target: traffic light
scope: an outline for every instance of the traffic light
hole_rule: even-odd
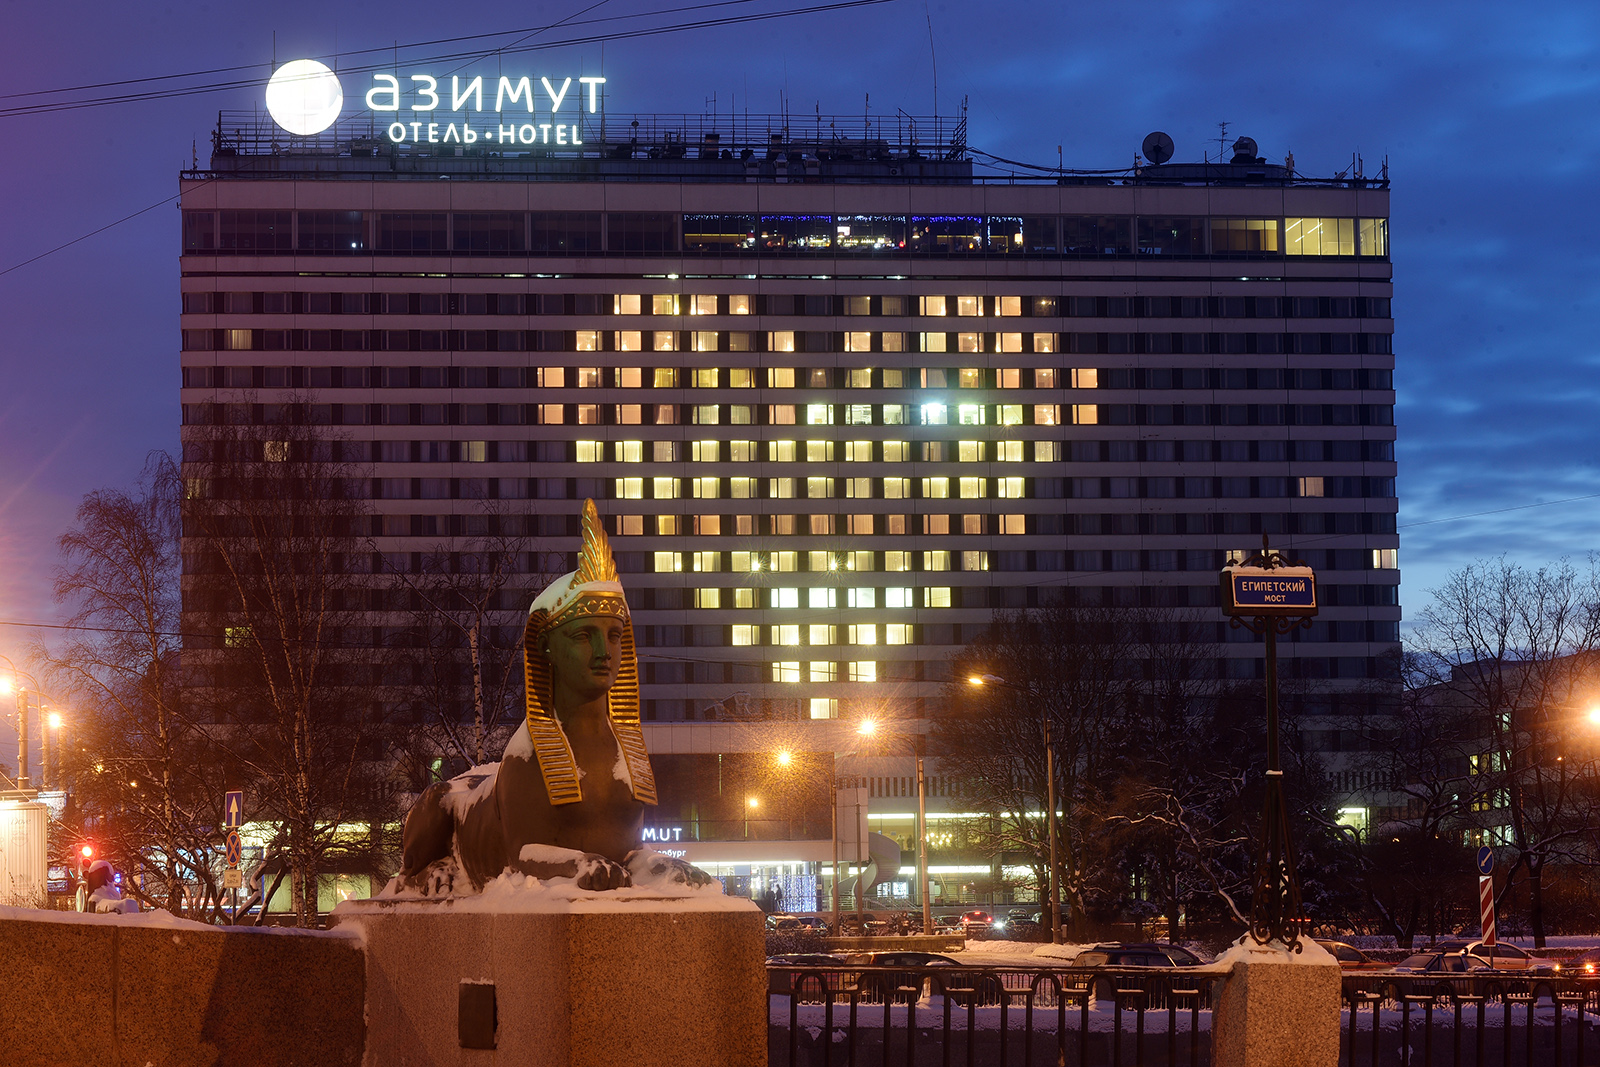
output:
[[[95,852],[93,843],[83,842],[78,849],[77,875],[81,878],[85,870],[92,864]]]

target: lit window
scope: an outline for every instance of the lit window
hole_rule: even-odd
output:
[[[693,571],[706,573],[717,572],[721,570],[721,553],[717,551],[698,551],[693,553]]]
[[[755,497],[756,491],[757,479],[752,477],[733,477],[728,479],[729,497],[735,499],[749,499]]]
[[[1098,423],[1098,405],[1072,405],[1071,408],[1073,425],[1092,425]]]
[[[779,551],[771,554],[772,570],[776,572],[795,572],[798,568],[798,553],[794,551]]]
[[[875,552],[871,550],[853,550],[845,553],[846,565],[847,569],[854,572],[869,572],[873,570]]]
[[[966,514],[961,516],[962,534],[979,535],[985,533],[985,516],[981,514]]]
[[[988,555],[987,551],[968,550],[961,553],[963,571],[985,571],[989,570],[988,561]]]
[[[564,420],[564,404],[542,404],[538,406],[540,425],[561,425]]]
[[[575,454],[577,462],[604,462],[604,443],[597,441],[588,441],[580,440],[575,442]]]
[[[596,351],[600,350],[600,332],[592,330],[577,330],[575,334],[575,350],[581,352]]]
[[[951,597],[951,587],[925,587],[923,591],[924,597],[924,607],[933,608],[948,608],[952,606]]]
[[[872,368],[853,368],[848,371],[846,382],[848,388],[872,388]]]
[[[958,421],[960,425],[986,425],[987,406],[980,404],[963,404],[958,407]]]
[[[945,425],[948,421],[948,406],[940,403],[928,403],[920,406],[921,421],[923,425]]]
[[[836,590],[829,588],[812,588],[807,591],[807,599],[808,607],[815,608],[832,608],[836,606]]]
[[[792,499],[795,494],[795,478],[768,478],[769,486],[768,499]]]
[[[910,608],[914,606],[912,590],[906,587],[887,587],[885,591],[885,606],[889,608]]]
[[[859,587],[847,590],[847,605],[852,608],[872,608],[876,606],[876,590],[871,587]],[[852,636],[852,643],[855,643]]]
[[[798,683],[800,679],[800,665],[798,661],[776,661],[771,664],[771,680],[775,682],[788,683]]]
[[[643,499],[643,487],[644,479],[639,477],[616,478],[615,485],[616,499],[634,500]]]
[[[1303,477],[1299,479],[1299,497],[1324,497],[1324,478],[1320,477]]]
[[[855,624],[848,627],[848,640],[851,645],[871,646],[878,644],[878,628],[876,624]]]
[[[666,441],[656,441],[651,443],[652,461],[657,463],[672,462],[676,461],[681,454],[681,450],[677,448],[678,442]]]
[[[911,478],[886,477],[882,481],[884,499],[909,499],[911,490]]]
[[[721,599],[721,588],[696,588],[695,593],[695,608],[715,609],[720,607]]]
[[[887,440],[882,442],[883,462],[904,462],[908,460],[910,455],[910,449],[909,442],[903,441],[893,441]]]
[[[614,448],[614,454],[617,461],[635,463],[643,461],[643,441],[628,441],[616,441]]]
[[[848,666],[848,677],[851,682],[873,682],[877,681],[876,661],[851,661]]]
[[[696,515],[694,519],[694,531],[695,535],[710,536],[721,535],[722,517],[718,515]]]
[[[811,718],[815,720],[834,719],[838,717],[838,700],[831,698],[811,698],[809,702],[809,713]]]
[[[834,644],[834,626],[830,624],[809,624],[808,629],[808,644],[815,646]]]
[[[836,680],[836,665],[830,661],[810,661],[809,666],[809,682],[831,682]]]
[[[775,608],[798,608],[800,601],[798,588],[775,587],[771,591],[771,606]]]
[[[717,296],[713,294],[694,294],[687,297],[688,308],[691,315],[713,315],[717,313]]]
[[[796,442],[792,440],[774,440],[768,442],[768,460],[774,462],[794,462],[796,457]]]
[[[793,331],[770,331],[769,336],[768,352],[795,352]],[[781,384],[775,381],[771,384],[775,387],[793,387],[792,369],[787,384]],[[776,371],[780,368],[772,368]]]
[[[889,645],[908,645],[913,643],[913,624],[890,623],[885,625],[885,643]]]
[[[931,550],[923,552],[923,571],[940,572],[950,570],[951,560],[951,553],[947,550]]]
[[[918,314],[925,316],[945,316],[947,312],[946,298],[942,296],[923,296],[918,298]]]
[[[800,642],[800,627],[796,623],[769,626],[769,642],[776,646],[797,646]]]
[[[748,609],[756,607],[755,589],[748,587],[740,587],[732,590],[733,600],[733,607],[739,609]]]
[[[982,462],[983,443],[978,441],[963,440],[958,442],[957,449],[959,461],[965,463]]]
[[[834,422],[832,405],[822,404],[810,404],[805,407],[807,425],[830,425]]]
[[[744,624],[736,624],[730,627],[730,644],[734,646],[750,646],[759,644],[760,632],[760,627],[756,625]]]
[[[716,477],[699,477],[692,479],[692,496],[697,499],[717,499],[720,495],[720,479]]]
[[[617,331],[616,336],[616,347],[618,351],[627,352],[641,351],[643,346],[641,331]]]
[[[1003,535],[1019,535],[1026,534],[1026,523],[1025,516],[1020,514],[1003,514],[998,517],[999,533]]]
[[[680,517],[676,515],[657,515],[656,520],[656,533],[661,536],[677,536],[680,532]]]
[[[679,313],[679,306],[677,294],[654,294],[651,299],[652,305],[652,314],[659,315],[674,315]]]
[[[1038,353],[1053,353],[1058,350],[1057,335],[1053,334],[1037,333],[1033,335],[1033,352]]]
[[[981,315],[982,307],[982,298],[975,296],[960,296],[956,297],[957,316],[970,317]]]
[[[1021,297],[1015,296],[1002,296],[997,298],[998,314],[1003,317],[1015,317],[1021,315]]]
[[[999,441],[995,443],[996,460],[1000,462],[1022,462],[1024,453],[1024,442],[1018,441]]]
[[[906,572],[911,570],[911,561],[912,553],[905,551],[884,551],[884,570],[891,572]]]
[[[1059,460],[1061,455],[1060,442],[1050,441],[1035,441],[1034,446],[1034,462],[1055,462]]]
[[[643,515],[618,515],[616,519],[616,529],[618,534],[622,536],[638,536],[643,534]]]
[[[654,554],[654,569],[656,573],[670,573],[682,571],[682,552],[658,551]]]
[[[751,313],[751,298],[747,295],[730,295],[728,299],[729,303],[729,313],[736,315],[747,315]]]
[[[694,331],[691,335],[691,350],[697,352],[717,352],[719,347],[717,331]]]
[[[845,457],[847,462],[872,462],[872,441],[846,441],[845,446]]]
[[[1048,405],[1033,405],[1034,419],[1034,425],[1043,426],[1054,426],[1060,424],[1061,409],[1059,405],[1048,404]]]
[[[1359,236],[1360,240],[1360,255],[1365,256],[1388,256],[1388,219],[1362,218],[1360,222]]]
[[[1398,569],[1398,554],[1397,549],[1373,549],[1372,554],[1372,569]]]
[[[678,373],[677,368],[653,368],[652,383],[654,388],[676,388],[678,384]]]
[[[675,331],[652,331],[652,350],[659,352],[677,351],[677,339]]]
[[[959,481],[959,490],[961,499],[980,499],[984,497],[984,479],[976,477],[961,477]]]
[[[1355,220],[1348,218],[1286,218],[1285,223],[1285,251],[1287,255],[1355,256]]]
[[[834,496],[834,479],[823,477],[808,477],[806,481],[807,485],[807,498],[812,499],[826,499]]]
[[[1020,499],[1025,497],[1025,479],[1021,477],[1007,477],[996,479],[997,496],[1001,499]]]
[[[637,315],[641,313],[641,295],[616,295],[614,303],[614,313],[618,315]]]
[[[947,335],[943,333],[921,333],[919,337],[919,350],[928,353],[942,353],[946,351],[947,345]]]
[[[969,332],[957,334],[957,351],[963,353],[980,353],[984,351],[983,341],[983,335],[979,333]]]
[[[679,494],[679,486],[677,478],[667,477],[657,477],[652,479],[652,495],[654,499],[677,499]]]
[[[922,498],[927,499],[945,499],[949,497],[949,479],[945,477],[933,477],[922,479]]]

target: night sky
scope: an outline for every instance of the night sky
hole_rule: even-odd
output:
[[[1600,420],[1596,420],[1596,291],[1600,4],[1588,3],[1124,3],[896,2],[880,6],[506,57],[506,73],[604,72],[612,112],[703,113],[714,94],[720,108],[774,113],[785,91],[793,113],[860,114],[868,93],[873,114],[933,112],[936,55],[939,111],[949,114],[970,96],[970,144],[999,156],[1054,166],[1059,143],[1069,168],[1126,167],[1148,131],[1169,132],[1182,162],[1217,153],[1218,121],[1276,162],[1291,150],[1300,173],[1325,177],[1348,167],[1359,151],[1369,176],[1390,161],[1403,602],[1413,616],[1452,568],[1502,552],[1531,565],[1591,550],[1600,498],[1482,514],[1600,493]],[[570,17],[584,7],[458,2],[187,4],[0,1],[0,109],[47,98],[8,95],[251,63],[254,88],[0,119],[5,158],[0,171],[0,518],[0,621],[49,622],[61,616],[49,593],[59,537],[85,491],[132,483],[149,450],[176,450],[178,433],[178,210],[169,202],[26,266],[20,263],[173,196],[194,144],[204,165],[218,110],[257,107],[273,56],[286,59],[527,27]],[[655,18],[656,23],[780,9],[778,0],[759,0]],[[614,0],[578,18],[636,15],[647,6]],[[0,653],[17,656],[28,631],[0,624]],[[454,45],[404,51],[417,65]]]

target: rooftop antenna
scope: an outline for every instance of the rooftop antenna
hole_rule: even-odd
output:
[[[1219,130],[1219,135],[1217,139],[1219,144],[1219,163],[1221,162],[1226,151],[1226,139],[1227,127],[1232,123],[1225,121],[1217,123]]]
[[[933,107],[936,124],[935,137],[935,144],[938,140],[937,119],[938,114],[937,91],[937,65],[933,31],[931,24],[931,14],[925,2],[925,13],[930,43],[930,54],[932,69]]]

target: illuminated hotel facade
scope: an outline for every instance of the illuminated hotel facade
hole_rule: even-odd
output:
[[[1398,588],[1387,181],[1304,179],[1246,156],[1229,165],[1148,167],[1113,179],[984,179],[946,126],[934,154],[888,124],[854,140],[753,121],[610,122],[627,140],[586,127],[583,148],[403,145],[341,129],[281,146],[252,116],[226,120],[210,168],[182,176],[183,404],[185,426],[273,421],[290,404],[343,440],[368,469],[375,550],[400,561],[483,533],[485,521],[514,521],[546,551],[571,552],[585,497],[603,512],[629,596],[641,658],[643,714],[655,753],[714,758],[783,746],[841,752],[852,720],[886,714],[920,730],[938,716],[951,656],[985,629],[995,611],[1069,603],[1185,609],[1217,625],[1207,670],[1221,681],[1258,678],[1260,649],[1226,630],[1216,606],[1216,574],[1226,555],[1258,549],[1263,534],[1318,569],[1324,609],[1285,651],[1284,677],[1304,680],[1327,729],[1316,747],[1336,751],[1339,721],[1382,698],[1386,658],[1398,649]],[[879,824],[916,807],[907,759],[863,763]],[[539,579],[530,573],[499,621],[515,629]],[[934,767],[931,812],[964,810]],[[374,611],[351,621],[379,632],[394,621]]]

